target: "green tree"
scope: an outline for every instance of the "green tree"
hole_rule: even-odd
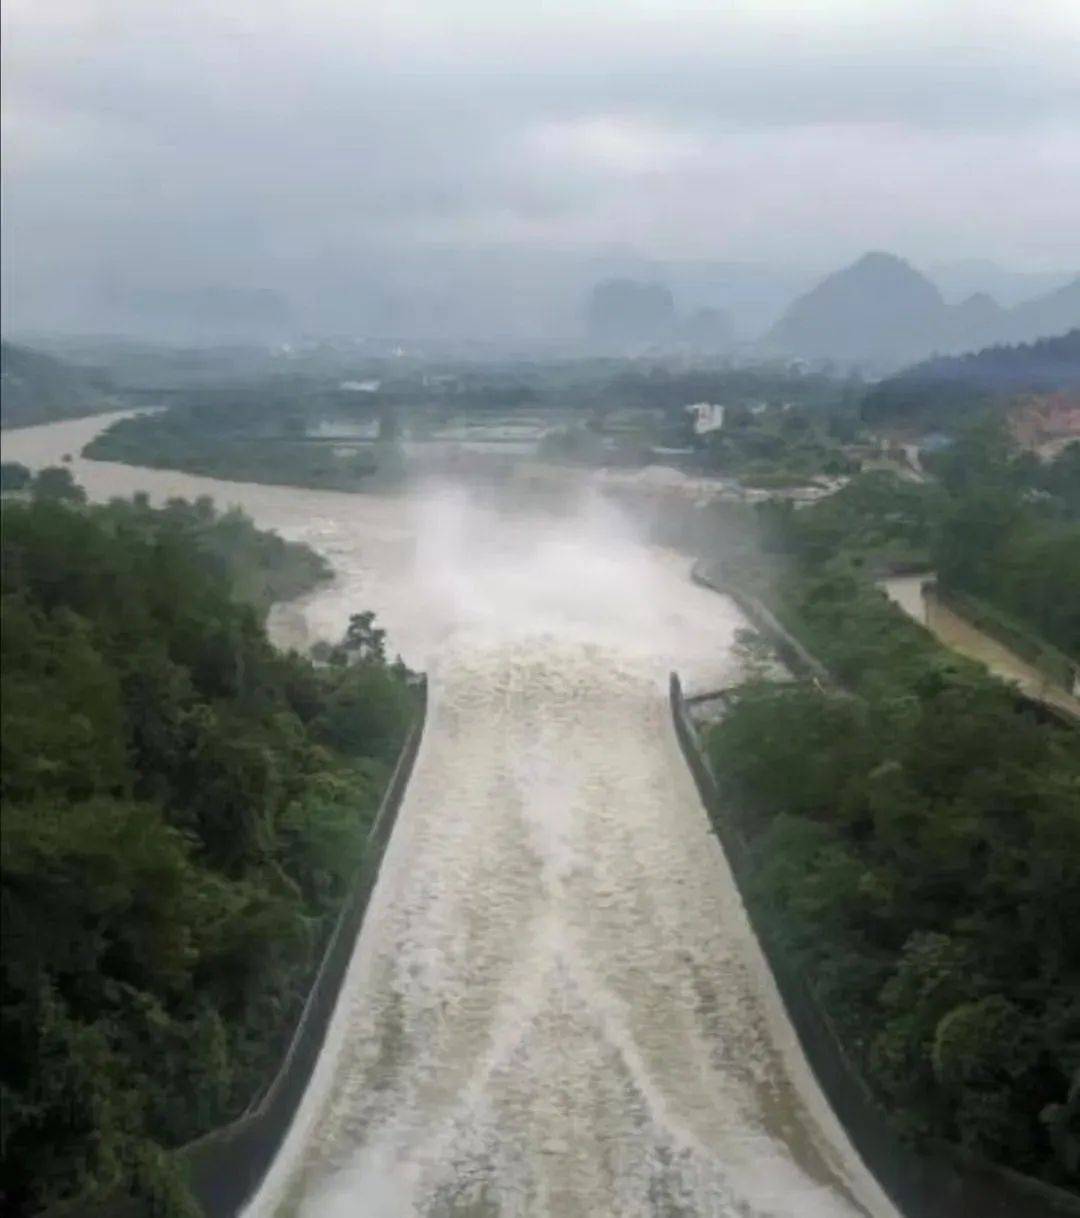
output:
[[[85,502],[85,492],[75,482],[70,470],[60,466],[45,467],[39,472],[33,482],[32,493],[36,499],[43,500],[66,501],[76,503]]]
[[[189,1218],[185,1189],[166,1150],[236,1116],[275,1072],[304,1001],[318,958],[356,867],[391,764],[413,711],[404,670],[386,663],[381,633],[370,614],[357,615],[363,661],[328,669],[271,649],[258,614],[278,587],[309,588],[326,570],[311,552],[260,533],[240,514],[217,515],[210,502],[171,501],[164,509],[120,501],[75,509],[48,497],[4,504],[1,535],[3,852],[0,856],[4,1060],[1,1065],[0,1195],[15,1218],[64,1202],[75,1212],[125,1197],[169,1218]]]
[[[23,464],[16,462],[2,462],[0,466],[0,492],[15,492],[25,490],[29,485],[33,477],[31,470]]]

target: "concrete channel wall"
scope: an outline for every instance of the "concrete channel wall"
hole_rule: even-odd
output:
[[[750,848],[724,804],[706,754],[686,707],[677,673],[670,676],[670,702],[676,734],[712,824],[724,850],[757,937],[804,1052],[823,1091],[859,1154],[905,1218],[1079,1218],[1080,1198],[1035,1180],[969,1157],[944,1144],[916,1148],[901,1140],[849,1056],[801,973],[756,916],[746,889],[754,867]]]
[[[742,588],[725,580],[717,567],[698,561],[691,568],[691,579],[695,583],[732,599],[744,615],[761,634],[770,640],[785,665],[795,675],[812,680],[820,688],[840,693],[838,686],[826,667],[809,652],[790,632],[786,630],[771,611],[757,598]]]
[[[989,636],[1043,674],[1048,680],[1066,692],[1070,691],[1074,670],[1080,670],[1080,665],[1052,645],[1010,623],[1005,615],[983,601],[957,590],[944,587],[935,579],[923,585],[923,600],[936,602],[971,623],[972,627]]]
[[[1040,677],[1045,681],[1043,701],[1052,696],[1050,691],[1065,703],[1056,699],[1050,704],[1080,717],[1080,706],[1068,707],[1068,700],[1080,701],[1080,663],[1047,642],[1009,622],[1005,616],[984,601],[954,589],[945,588],[935,579],[924,584],[922,590],[928,627],[936,633],[934,616],[939,607],[969,624],[972,630],[984,635],[1031,667],[1033,678]]]
[[[175,1152],[194,1198],[207,1218],[234,1218],[259,1185],[284,1140],[314,1070],[355,944],[421,741],[427,709],[427,683],[422,678],[418,716],[404,744],[368,836],[362,864],[332,934],[291,1043],[276,1078],[250,1110],[228,1125],[209,1133]]]

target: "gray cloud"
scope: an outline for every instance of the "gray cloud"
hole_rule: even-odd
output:
[[[665,259],[758,260],[817,270],[876,246],[894,249],[918,261],[984,256],[1024,268],[1069,270],[1080,261],[1075,219],[1080,210],[1080,15],[1073,4],[1045,0],[1008,11],[984,3],[827,0],[811,5],[762,0],[731,5],[569,2],[518,15],[515,6],[462,2],[173,4],[150,0],[8,0],[5,12],[5,298],[10,325],[85,311],[106,287],[231,283],[282,288],[313,318],[364,317],[356,301],[426,289],[453,294],[468,279],[511,292],[513,274],[572,265],[613,242]]]

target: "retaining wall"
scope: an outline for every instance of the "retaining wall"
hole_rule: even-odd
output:
[[[1012,622],[1005,613],[975,597],[957,590],[943,587],[935,581],[924,587],[924,599],[935,601],[956,614],[1030,664],[1064,692],[1070,691],[1075,661],[1060,650],[1017,623]]]
[[[746,890],[752,867],[749,846],[727,811],[700,740],[684,703],[678,675],[670,674],[670,700],[676,734],[704,804],[727,857],[750,918],[804,1052],[823,1091],[857,1151],[905,1218],[1080,1218],[1080,1198],[1030,1178],[972,1159],[949,1147],[936,1145],[917,1149],[901,1140],[842,1046],[830,1022],[796,967],[757,920]]]
[[[690,573],[692,581],[703,587],[729,597],[757,630],[771,641],[784,664],[796,675],[813,680],[823,689],[839,692],[839,688],[827,668],[800,643],[759,599],[737,585],[725,581],[718,569],[698,561],[694,563]]]
[[[426,677],[421,684],[421,703],[417,718],[405,742],[368,837],[360,870],[333,932],[295,1032],[279,1072],[259,1101],[239,1119],[186,1145],[176,1152],[192,1193],[207,1218],[233,1218],[257,1188],[283,1142],[314,1070],[393,827],[410,777],[423,732],[427,703]]]

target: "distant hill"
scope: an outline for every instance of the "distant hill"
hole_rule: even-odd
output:
[[[1019,271],[1002,266],[989,259],[965,259],[935,263],[926,268],[926,272],[948,300],[959,301],[974,295],[988,295],[1004,307],[1009,308],[1017,304],[1054,291],[1063,285],[1070,277],[1069,273],[1046,271]]]
[[[602,346],[664,342],[670,338],[676,322],[674,299],[669,289],[659,283],[649,283],[628,279],[610,279],[597,284],[593,289],[587,305],[586,322],[589,338]]]
[[[987,344],[988,339],[1003,333],[1009,313],[992,297],[984,292],[974,294],[951,308],[947,324],[951,339],[949,346],[968,351],[978,350]],[[1056,333],[1061,328],[1054,328],[1047,333]]]
[[[1007,312],[1004,323],[1002,338],[1006,341],[1027,342],[1050,335],[1060,334],[1080,326],[1080,275],[1056,290],[1016,306]]]
[[[869,253],[848,267],[831,275],[793,302],[765,339],[767,347],[790,355],[818,360],[827,359],[882,370],[893,369],[932,354],[976,350],[991,344],[1025,342],[1080,326],[1080,278],[1040,297],[1006,309],[986,293],[976,293],[957,305],[948,305],[933,282],[901,258],[885,253]]]
[[[675,332],[675,339],[677,343],[702,352],[713,352],[726,350],[732,345],[734,338],[734,328],[730,314],[725,310],[708,307],[699,309],[678,322]]]
[[[1080,327],[1061,335],[1027,344],[989,347],[973,354],[930,359],[878,383],[864,397],[862,415],[870,423],[914,421],[922,425],[946,426],[959,414],[999,399],[1004,401],[1023,393],[1080,393]]]
[[[903,260],[887,253],[868,253],[851,266],[832,274],[794,301],[768,335],[768,344],[798,357],[895,366],[927,354],[939,340],[948,308],[935,285]]]
[[[106,395],[106,387],[101,381],[80,369],[30,348],[4,342],[0,346],[0,426],[7,428],[26,426],[95,413],[109,408],[113,404]]]

